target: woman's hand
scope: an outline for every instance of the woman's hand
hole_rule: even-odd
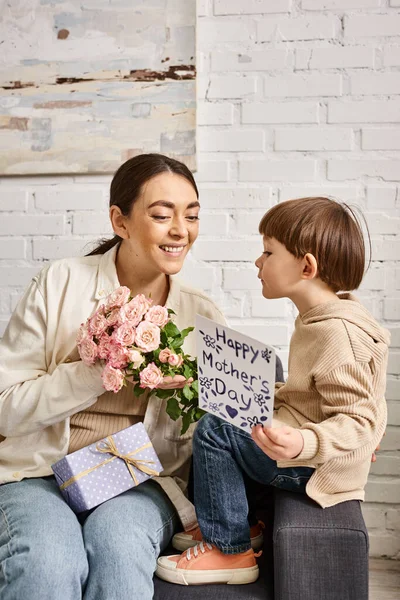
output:
[[[303,437],[298,429],[289,426],[285,426],[280,428],[265,428],[261,425],[254,426],[251,434],[254,441],[262,451],[274,460],[285,460],[294,458],[299,455],[303,448],[304,444]]]
[[[172,389],[182,389],[185,385],[189,385],[193,382],[193,378],[186,379],[183,375],[174,375],[174,377],[170,376],[166,376],[161,384],[157,385],[157,389],[161,389],[165,390]]]
[[[183,375],[174,375],[174,377],[170,376],[164,377],[163,382],[159,384],[156,388],[157,389],[169,390],[172,389],[183,389],[184,385],[189,385],[193,382],[193,378],[186,379]],[[133,380],[133,377],[126,377],[126,380],[133,384],[134,386],[138,384],[138,381]]]

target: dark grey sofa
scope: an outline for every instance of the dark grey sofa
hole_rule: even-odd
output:
[[[368,536],[358,501],[345,502],[324,510],[304,495],[277,490],[263,490],[259,498],[263,503],[257,514],[266,524],[263,556],[259,559],[260,577],[256,583],[242,586],[214,585],[184,587],[166,583],[155,577],[155,591],[154,600],[245,600],[368,600]]]
[[[154,600],[250,600],[368,600],[368,535],[358,501],[345,502],[330,508],[322,509],[306,496],[249,482],[248,496],[249,502],[259,518],[265,522],[263,555],[258,559],[261,577],[253,584],[239,586],[219,585],[194,586],[188,587],[170,584],[154,577],[155,591]],[[282,365],[278,357],[276,380],[283,381]],[[171,548],[169,553],[177,553]]]

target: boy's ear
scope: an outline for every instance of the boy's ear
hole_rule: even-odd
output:
[[[109,214],[111,223],[114,233],[123,239],[129,238],[125,223],[125,219],[119,207],[115,205],[111,205]]]
[[[307,253],[303,258],[302,273],[302,278],[309,280],[314,279],[318,274],[318,267],[316,259],[311,253]]]

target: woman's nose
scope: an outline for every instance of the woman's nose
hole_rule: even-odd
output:
[[[187,227],[184,221],[179,219],[174,219],[171,225],[170,233],[174,236],[178,236],[181,238],[183,238],[187,236]]]

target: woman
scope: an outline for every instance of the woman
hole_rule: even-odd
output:
[[[79,358],[75,341],[78,328],[108,295],[120,285],[129,287],[133,295],[143,293],[152,298],[155,304],[164,304],[175,311],[177,327],[193,326],[196,312],[223,323],[222,313],[204,294],[182,285],[170,276],[179,272],[188,252],[198,235],[198,193],[192,173],[181,163],[161,155],[147,154],[130,159],[119,168],[110,185],[110,219],[115,234],[114,239],[101,243],[89,256],[58,261],[47,266],[34,278],[13,314],[0,346],[0,463],[0,595],[3,600],[31,599],[68,600],[152,599],[153,594],[152,578],[157,557],[168,543],[177,527],[191,528],[197,522],[193,507],[185,496],[190,461],[192,427],[184,436],[180,435],[181,422],[174,422],[166,415],[164,402],[152,396],[136,399],[130,385],[116,394],[103,392],[100,364],[86,366]],[[52,475],[51,465],[67,454],[142,420],[164,468],[162,476],[146,482],[110,500],[78,519],[64,501]],[[185,352],[195,356],[195,335],[186,338]],[[181,387],[185,382],[179,377],[164,381],[164,387]]]

